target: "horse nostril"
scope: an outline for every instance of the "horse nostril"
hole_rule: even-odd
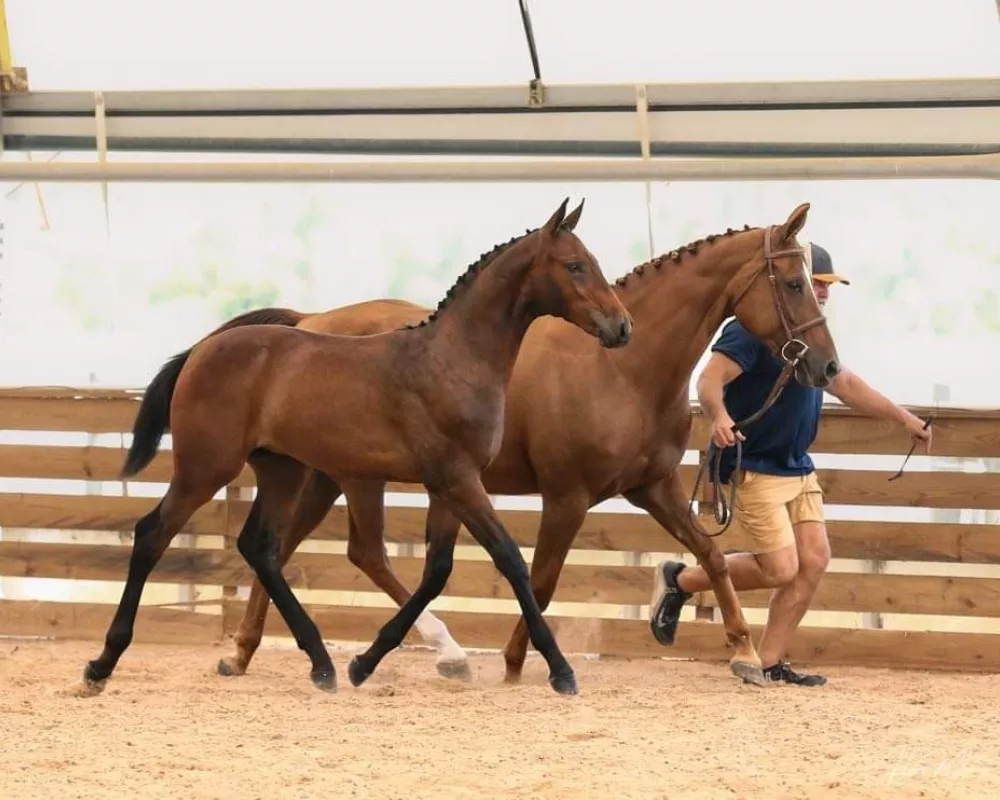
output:
[[[619,334],[619,339],[623,341],[627,341],[630,337],[631,329],[631,325],[627,319],[623,319],[620,325]]]
[[[825,373],[828,379],[832,379],[838,375],[840,371],[839,363],[835,360],[831,360],[826,363]]]

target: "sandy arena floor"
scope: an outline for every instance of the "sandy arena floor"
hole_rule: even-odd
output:
[[[306,657],[295,650],[263,648],[245,678],[218,678],[213,669],[225,647],[132,646],[102,695],[84,699],[70,695],[86,660],[100,652],[97,643],[0,642],[0,721],[0,798],[218,798],[246,800],[281,798],[556,798],[787,798],[988,797],[1000,794],[1000,677],[910,674],[865,670],[830,670],[831,683],[822,689],[755,688],[738,684],[723,666],[664,661],[598,662],[574,659],[582,694],[562,699],[546,686],[544,664],[532,654],[521,687],[504,686],[500,655],[473,655],[473,683],[455,684],[437,676],[432,655],[421,652],[393,653],[368,683],[356,691],[346,679],[347,651],[334,651],[341,690],[325,696],[310,685]]]

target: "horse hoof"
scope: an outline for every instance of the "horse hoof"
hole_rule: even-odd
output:
[[[562,674],[550,676],[549,683],[556,692],[563,695],[577,695],[579,692],[575,674],[571,669],[570,671]]]
[[[228,658],[221,658],[217,665],[217,672],[220,676],[231,677],[241,676],[245,674],[245,669],[238,667],[232,659]]]
[[[746,662],[730,662],[731,670],[734,675],[742,679],[744,683],[747,683],[759,686],[766,686],[767,683],[760,665]]]
[[[104,681],[96,682],[85,680],[82,683],[68,691],[68,695],[80,698],[88,698],[100,695],[103,691],[106,685]],[[60,694],[64,694],[62,691]]]
[[[472,680],[471,670],[467,661],[439,661],[436,666],[439,675],[448,679],[463,681],[467,682]]]
[[[92,685],[100,685],[102,689],[103,686],[109,676],[98,666],[96,661],[89,661],[86,665],[83,674],[83,679],[85,683]]]
[[[350,662],[348,668],[349,680],[354,687],[357,687],[364,683],[371,675],[371,671],[364,668],[356,655]]]
[[[325,669],[313,670],[311,673],[311,679],[316,687],[324,691],[335,692],[337,687],[336,676],[333,668],[323,668]]]
[[[103,692],[106,686],[107,676],[102,676],[95,662],[91,661],[84,667],[82,684],[75,690],[75,694],[80,697],[91,697],[99,695]]]

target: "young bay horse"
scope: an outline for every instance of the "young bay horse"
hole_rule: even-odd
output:
[[[299,646],[310,657],[312,681],[321,689],[336,689],[335,668],[317,628],[282,576],[278,535],[288,524],[287,475],[299,478],[298,463],[341,481],[394,481],[423,484],[439,506],[428,515],[425,593],[419,593],[380,632],[366,655],[351,662],[350,677],[355,685],[374,670],[381,658],[400,644],[431,593],[441,591],[451,568],[457,518],[469,529],[510,583],[529,627],[532,644],[549,661],[551,686],[559,693],[577,693],[575,673],[559,648],[531,590],[526,562],[492,507],[480,476],[501,447],[506,389],[524,336],[534,319],[557,315],[610,349],[629,343],[632,320],[607,282],[594,256],[573,232],[584,205],[566,215],[567,198],[543,226],[494,249],[466,270],[428,319],[404,329],[366,337],[326,335],[279,325],[237,326],[214,334],[167,362],[151,384],[136,423],[141,439],[151,420],[170,425],[173,441],[173,476],[161,502],[137,523],[127,581],[100,656],[86,665],[84,679],[99,691],[130,643],[143,586],[168,544],[193,513],[239,474],[248,458],[256,474],[258,495],[238,539],[238,549],[276,605]],[[141,445],[131,449],[122,474],[138,469],[151,449]]]
[[[639,266],[618,282],[616,290],[637,323],[629,348],[603,351],[569,325],[545,318],[531,325],[510,378],[503,443],[499,455],[483,474],[484,485],[491,494],[541,494],[544,508],[531,570],[531,585],[542,610],[552,598],[564,560],[590,506],[619,493],[647,512],[694,554],[710,575],[721,607],[727,640],[736,649],[731,662],[734,673],[754,682],[764,682],[757,656],[719,548],[691,522],[677,470],[687,446],[691,423],[688,380],[719,325],[731,314],[776,349],[786,342],[782,320],[809,323],[821,317],[795,238],[805,222],[809,205],[801,205],[780,226],[715,235]],[[393,573],[385,553],[383,533],[385,481],[337,483],[324,474],[286,459],[283,463],[287,526],[280,531],[282,565],[322,520],[342,491],[349,510],[348,557],[400,606],[412,596]],[[425,317],[427,309],[401,300],[380,300],[309,315],[286,309],[262,309],[231,320],[229,326],[266,321],[329,333],[365,335],[400,327]],[[222,675],[243,675],[260,642],[270,600],[257,580],[235,638],[236,652],[218,663]],[[420,634],[438,648],[438,670],[446,676],[468,676],[467,656],[437,617],[427,610],[416,620]],[[155,411],[156,390],[146,393],[137,420],[129,463],[143,465],[151,460],[165,428],[163,414]],[[836,363],[836,349],[824,325],[801,334],[811,348],[796,374],[800,381],[822,386]],[[505,651],[508,680],[519,678],[526,652],[525,624],[521,620]],[[771,236],[772,261],[765,260],[764,237]]]

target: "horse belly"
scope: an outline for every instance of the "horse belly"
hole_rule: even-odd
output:
[[[327,421],[315,426],[307,424],[285,429],[275,443],[275,448],[311,467],[325,473],[334,479],[379,480],[413,483],[420,483],[415,455],[408,442],[400,435],[386,435],[384,420],[380,417],[375,423],[362,416],[341,417],[332,413],[326,417]]]
[[[562,447],[551,447],[546,450],[537,442],[532,461],[544,491],[566,492],[578,487],[585,487],[594,504],[624,494],[637,487],[658,479],[677,466],[683,456],[683,450],[667,448],[640,425],[632,425],[620,420],[618,425],[580,425],[565,429],[566,439]]]
[[[503,451],[483,472],[483,484],[488,493],[514,496],[521,495],[533,494],[539,491],[536,478],[530,466],[521,459],[503,457]]]

